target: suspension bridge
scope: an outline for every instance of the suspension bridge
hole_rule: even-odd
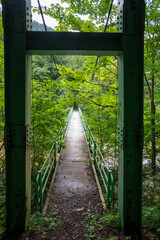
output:
[[[137,234],[141,233],[142,209],[142,160],[143,138],[143,55],[144,43],[143,39],[144,33],[144,0],[118,0],[117,32],[112,33],[106,32],[102,33],[86,32],[32,32],[31,0],[3,0],[4,49],[5,51],[5,139],[6,161],[6,231],[11,234],[23,232],[26,230],[31,213],[31,106],[31,55],[40,55],[44,54],[49,55],[71,55],[116,56],[119,60],[118,72],[119,84],[119,118],[118,131],[120,158],[119,165],[119,216],[122,231],[128,234],[136,233]],[[104,170],[100,168],[99,161],[103,161],[102,157],[91,134],[89,134],[89,145],[91,153],[94,154],[94,159],[95,163],[103,175],[104,181],[104,189],[108,188],[105,178],[108,177],[108,182],[112,182],[111,172],[107,177]],[[44,185],[40,184],[38,189],[39,193],[39,202],[41,202]],[[39,172],[38,182],[44,183]],[[111,194],[108,198],[108,204],[112,199]],[[112,187],[107,190],[112,192]],[[84,124],[84,128],[88,126]]]
[[[89,176],[94,175],[90,172],[88,176],[87,170],[90,165],[92,166],[101,199],[102,203],[107,202],[104,206],[105,210],[107,206],[109,210],[113,205],[113,188],[114,182],[112,172],[109,168],[106,161],[105,161],[96,141],[88,125],[83,116],[81,109],[73,112],[73,107],[68,114],[65,127],[60,132],[61,134],[57,137],[52,146],[47,156],[47,157],[38,173],[36,181],[37,191],[37,201],[39,205],[40,210],[48,208],[43,206],[43,194],[47,185],[49,177],[54,170],[56,175],[57,169],[57,154],[61,149],[61,141],[67,133],[66,140],[66,147],[63,149],[60,160],[60,163],[58,167],[58,174],[56,179],[58,178],[55,185],[56,191],[61,193],[58,199],[64,198],[62,196],[68,195],[73,197],[73,202],[79,192],[87,192],[92,184],[89,181]],[[104,191],[104,195],[102,192],[100,184],[98,178],[101,180]],[[94,162],[91,165],[91,154]],[[91,199],[93,194],[88,193]],[[55,175],[53,175],[53,182],[55,178]],[[87,139],[88,141],[88,149],[87,146]],[[104,199],[103,195],[107,197]],[[80,118],[81,116],[82,122],[81,122]],[[55,200],[57,197],[55,194]]]
[[[65,127],[60,131],[61,133],[54,142],[44,163],[38,173],[36,182],[37,188],[37,202],[41,211],[43,211],[44,216],[48,214],[51,215],[57,212],[60,222],[56,230],[52,230],[45,233],[45,237],[50,237],[53,235],[52,239],[84,239],[86,231],[84,222],[87,214],[97,215],[101,215],[108,209],[113,208],[113,198],[114,184],[112,172],[109,168],[106,161],[104,159],[96,141],[88,125],[83,116],[81,109],[73,111],[73,107],[68,114]],[[44,198],[46,185],[50,185],[46,199]],[[60,148],[62,137],[65,138],[65,146]],[[49,176],[53,174],[52,181],[48,183]],[[60,156],[57,159],[57,153],[60,152]],[[31,239],[34,238],[31,234]]]

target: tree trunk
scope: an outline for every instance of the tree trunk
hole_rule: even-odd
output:
[[[151,149],[152,157],[151,155],[152,161],[152,173],[154,176],[156,169],[156,148],[155,133],[155,110],[154,95],[154,89],[155,81],[154,72],[152,72],[151,91]]]
[[[155,132],[155,109],[154,96],[154,92],[155,78],[153,70],[152,69],[151,78],[151,87],[150,85],[145,72],[144,76],[148,87],[149,93],[149,94],[151,102],[151,161],[152,161],[151,165],[152,171],[152,175],[154,175],[156,170],[156,149]],[[154,64],[154,60],[152,63]]]

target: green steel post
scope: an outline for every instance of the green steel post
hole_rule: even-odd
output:
[[[118,130],[120,155],[119,178],[119,208],[121,227],[124,232],[128,235],[140,234],[141,230],[142,211],[141,207],[142,203],[141,199],[142,197],[142,160],[143,138],[143,54],[144,42],[143,38],[144,32],[144,0],[119,0],[118,5],[118,31],[123,32],[123,53],[119,58],[118,65],[119,63],[119,125]]]
[[[30,194],[31,190],[30,183],[30,136],[31,138],[30,129],[30,78],[27,69],[30,68],[30,57],[26,58],[26,19],[26,0],[5,0],[3,3],[4,44],[5,54],[5,139],[6,161],[6,229],[8,234],[13,235],[17,232],[23,232],[26,228],[30,212]],[[27,5],[31,2],[27,1]],[[29,6],[27,10],[29,13]]]
[[[38,193],[40,200],[39,204],[41,213],[43,209],[43,198],[42,185],[42,173],[40,169],[38,172],[39,180],[39,184],[38,182],[39,188],[39,192],[38,190],[39,194]]]
[[[59,146],[59,152],[61,150],[62,142],[62,135],[60,135]]]
[[[89,135],[89,147],[90,153],[92,151],[91,148],[91,140],[90,131],[88,129]]]
[[[85,132],[87,132],[88,128],[86,121],[83,119],[83,121]]]
[[[111,193],[111,170],[108,170],[108,207],[110,210],[111,206],[111,201],[112,203],[111,198],[112,198]]]
[[[56,141],[55,139],[54,148],[54,163],[56,167],[56,158],[57,152]]]
[[[26,186],[25,184],[25,189],[26,195],[25,193],[26,199],[26,214],[25,219],[26,217],[25,229],[26,229],[31,213],[31,135],[32,137],[31,132],[31,77],[32,61],[31,56],[26,55],[26,63],[25,68],[26,72],[25,75],[25,115],[26,135],[26,149],[25,172],[25,180]],[[31,0],[26,0],[26,27],[27,31],[31,31],[32,29],[32,24],[31,5]]]
[[[94,165],[96,169],[96,142],[94,140]]]

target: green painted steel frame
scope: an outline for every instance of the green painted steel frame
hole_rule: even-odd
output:
[[[6,167],[7,183],[7,213],[6,224],[8,232],[25,231],[30,213],[31,192],[30,194],[30,97],[30,83],[31,61],[29,54],[64,54],[107,55],[119,55],[119,139],[120,155],[119,178],[119,203],[120,217],[122,230],[128,234],[136,233],[140,232],[141,226],[141,205],[142,183],[141,179],[142,169],[143,122],[143,44],[144,22],[144,0],[118,0],[118,29],[119,33],[109,33],[105,34],[95,33],[47,33],[31,32],[31,14],[30,12],[31,4],[30,0],[3,0],[3,13],[5,56],[5,110],[6,114],[5,127]],[[52,44],[52,39],[54,42],[55,47]]]
[[[27,32],[27,54],[37,55],[37,54],[41,55],[45,54],[45,55],[49,54],[60,55],[108,55],[117,56],[122,53],[122,33],[101,33],[79,32]]]
[[[119,207],[121,227],[126,234],[131,235],[137,234],[141,232],[142,212],[142,163],[143,137],[143,58],[144,38],[143,40],[144,32],[144,1],[136,0],[131,1],[123,0],[119,1],[118,16],[118,30],[123,32],[123,53],[119,58],[119,111],[119,119],[118,134],[120,154],[119,171]]]
[[[30,123],[31,125],[30,116],[30,97],[31,61],[31,57],[26,55],[26,29],[31,30],[30,26],[31,20],[30,12],[31,8],[30,0],[27,0],[27,7],[25,1],[17,0],[7,0],[2,1],[3,7],[4,44],[5,54],[5,139],[6,161],[6,225],[7,233],[12,235],[17,232],[23,232],[26,228],[31,211],[31,171],[30,154],[31,132]],[[26,22],[28,23],[26,27]]]

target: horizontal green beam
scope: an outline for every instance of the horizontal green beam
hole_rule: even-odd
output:
[[[36,55],[52,55],[50,54],[59,55],[87,55],[116,56],[120,55],[122,51],[122,33],[100,33],[78,32],[45,32],[27,31],[27,54]]]

